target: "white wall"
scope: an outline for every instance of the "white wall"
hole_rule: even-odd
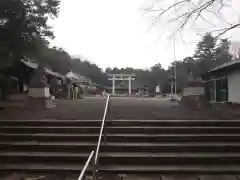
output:
[[[231,102],[240,103],[240,71],[235,71],[231,73],[228,76],[228,101]]]

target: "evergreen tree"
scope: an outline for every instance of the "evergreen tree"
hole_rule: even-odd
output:
[[[47,21],[49,17],[56,17],[58,13],[59,4],[59,0],[1,0],[0,3],[0,53],[1,65],[6,64],[11,65],[12,61],[9,60],[19,60],[21,56],[25,56],[28,52],[33,54],[35,49],[35,45],[40,42],[47,42],[46,38],[53,38],[53,32],[51,31],[51,27],[47,25]]]
[[[216,61],[215,66],[217,66],[227,62],[231,60],[232,58],[232,57],[229,53],[230,45],[230,41],[227,39],[221,39],[219,44],[217,48],[216,49]]]
[[[200,75],[206,72],[214,67],[214,62],[216,58],[216,39],[209,33],[207,33],[200,41],[197,45],[197,47],[194,56],[193,56],[196,61],[197,65],[197,74]]]

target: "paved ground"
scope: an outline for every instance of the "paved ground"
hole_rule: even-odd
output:
[[[112,97],[110,105],[110,109],[111,119],[220,119],[232,119],[234,118],[229,114],[219,112],[221,111],[216,111],[209,107],[204,109],[194,109],[181,105],[176,102],[172,102],[168,99],[154,98],[139,98],[117,97]],[[81,119],[102,119],[106,99],[102,97],[85,97],[84,99],[76,100],[56,100],[57,107],[53,109],[38,110],[34,110],[15,108],[8,108],[0,114],[0,119]],[[236,118],[240,117],[233,117]]]
[[[158,174],[160,175],[129,175],[123,174],[115,175],[111,174],[107,174],[100,177],[104,180],[239,180],[239,176],[237,175],[188,175],[164,175]],[[25,180],[78,180],[78,175],[70,176],[48,175],[34,175],[14,174],[13,174],[1,177],[1,180],[19,180],[21,178]],[[87,180],[93,180],[92,176],[88,176],[84,179]]]

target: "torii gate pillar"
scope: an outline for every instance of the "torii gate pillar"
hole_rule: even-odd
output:
[[[115,76],[113,76],[112,79],[112,94],[115,94]]]
[[[131,95],[131,79],[132,81],[131,76],[128,77],[129,83],[129,95]]]

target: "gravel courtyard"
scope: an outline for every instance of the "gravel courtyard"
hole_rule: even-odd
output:
[[[199,109],[194,109],[181,105],[176,102],[172,102],[166,98],[146,98],[124,97],[112,97],[110,104],[110,118],[113,119],[153,119],[151,120],[158,119],[234,119],[228,114],[219,112],[211,108]],[[94,119],[102,119],[103,114],[106,100],[106,98],[102,97],[86,97],[79,100],[55,100],[57,107],[52,109],[38,110],[30,110],[13,107],[11,108],[6,108],[0,115],[0,119],[73,119],[83,120]]]

